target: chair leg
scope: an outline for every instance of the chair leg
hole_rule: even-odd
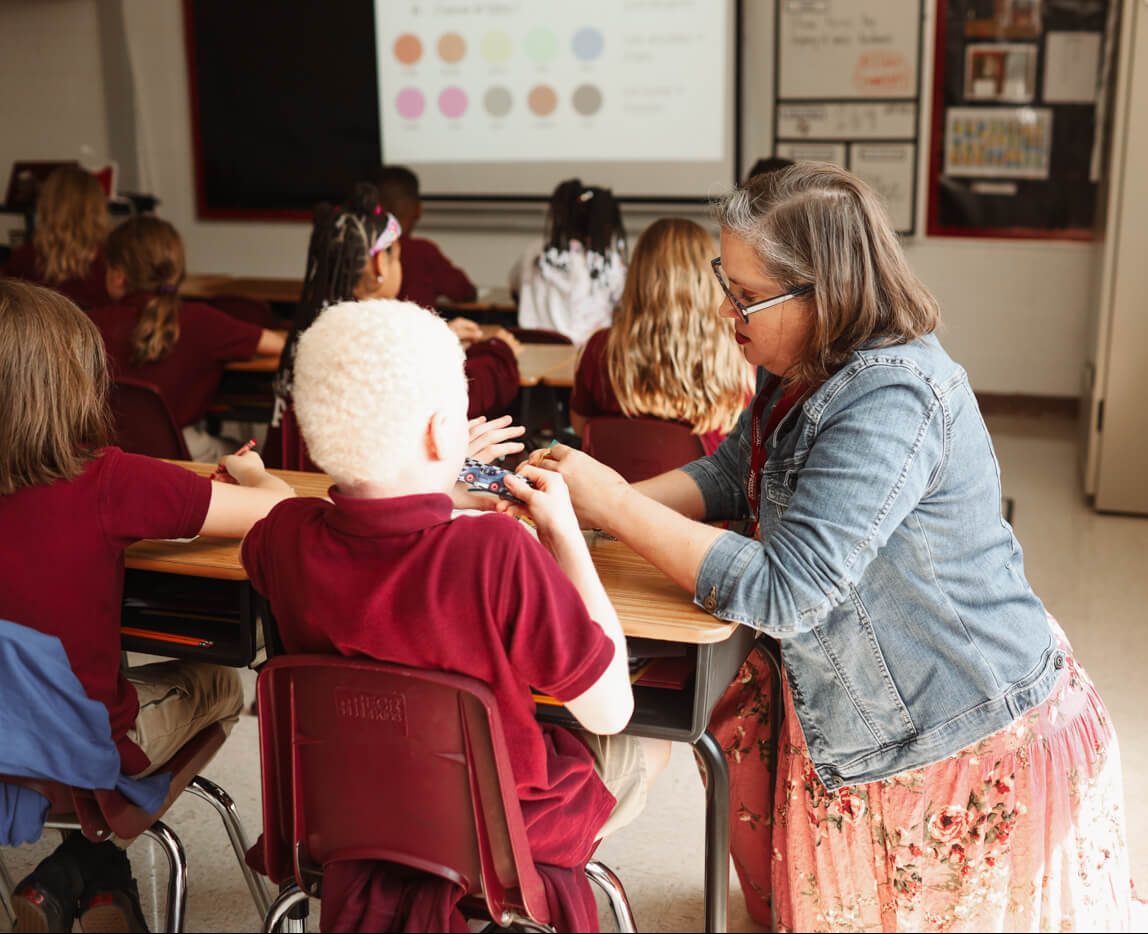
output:
[[[305,905],[309,896],[295,884],[291,883],[283,888],[281,892],[270,905],[264,919],[262,930],[265,934],[271,934],[280,930],[286,931],[305,932],[305,915],[301,917],[293,916],[292,908],[301,903]]]
[[[201,776],[195,776],[188,785],[186,790],[207,801],[215,808],[223,823],[259,916],[264,918],[271,902],[262,878],[246,863],[246,853],[250,846],[233,799],[222,787]]]
[[[589,861],[586,866],[586,873],[589,879],[606,893],[615,917],[619,931],[634,934],[637,930],[631,908],[623,886],[620,880],[610,868],[598,861]]]
[[[2,856],[0,854],[0,902],[9,921],[10,926],[14,925],[16,920],[12,906],[12,900],[13,884],[12,880]]]
[[[156,821],[142,834],[153,839],[163,850],[167,857],[169,868],[166,931],[170,934],[182,934],[186,910],[187,886],[187,864],[185,852],[181,841],[175,833],[161,821]]]

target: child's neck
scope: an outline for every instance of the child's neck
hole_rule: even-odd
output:
[[[374,499],[384,499],[416,495],[439,494],[449,495],[454,482],[448,484],[429,482],[409,482],[401,479],[391,483],[364,482],[353,484],[339,484],[337,488],[342,495],[351,498]]]

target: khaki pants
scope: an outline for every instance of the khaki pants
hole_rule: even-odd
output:
[[[638,738],[626,735],[605,736],[579,731],[579,735],[589,748],[594,756],[596,770],[606,787],[616,799],[616,805],[599,832],[599,839],[604,839],[636,818],[645,807],[650,780],[647,775],[646,758]]]
[[[152,764],[137,777],[149,774],[168,761],[186,742],[203,729],[218,721],[228,734],[237,721],[243,706],[243,690],[238,672],[234,669],[199,662],[169,661],[129,669],[125,674],[137,691],[140,707],[134,727],[128,733],[128,738],[140,746]]]

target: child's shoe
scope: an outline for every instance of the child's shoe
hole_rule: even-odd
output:
[[[80,900],[80,927],[87,934],[115,934],[119,932],[147,934],[148,930],[140,902],[137,883],[133,878],[125,887],[86,891]]]
[[[74,861],[57,851],[41,862],[34,871],[15,887],[12,898],[12,907],[15,918],[14,930],[20,933],[49,934],[53,932],[71,932],[75,916],[78,896],[83,886],[82,878]]]

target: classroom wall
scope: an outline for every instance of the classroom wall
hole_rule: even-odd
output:
[[[114,131],[113,155],[132,163],[139,189],[161,197],[160,211],[184,233],[190,270],[268,276],[300,276],[305,253],[307,225],[299,223],[200,222],[195,219],[190,124],[180,2],[167,0],[0,0],[0,71],[6,88],[28,88],[15,103],[9,93],[0,105],[0,179],[13,158],[74,156],[81,144],[108,148],[109,125]],[[905,242],[912,267],[940,299],[944,316],[942,338],[951,354],[966,367],[978,392],[1058,396],[1078,396],[1099,261],[1098,243],[919,238]],[[481,285],[501,285],[512,262],[541,227],[541,208],[496,215],[489,212],[428,210],[420,232],[432,238]],[[747,0],[744,35],[746,50],[744,155],[749,159],[768,152],[772,93],[772,3],[768,0]],[[104,94],[104,73],[108,57],[134,82],[133,93]],[[652,218],[630,210],[626,216],[635,233]],[[117,5],[122,16],[95,13],[97,3]],[[124,139],[125,127],[134,128],[135,147]],[[927,93],[922,125],[928,127]]]

